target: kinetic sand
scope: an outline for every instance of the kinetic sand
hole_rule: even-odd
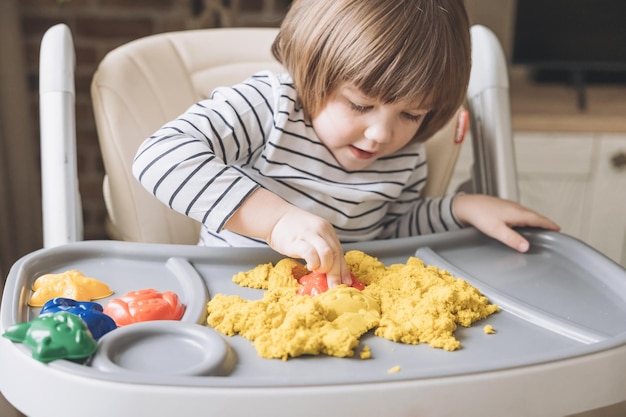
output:
[[[359,251],[349,251],[345,257],[353,274],[368,286],[362,291],[342,285],[314,297],[297,295],[298,279],[309,272],[303,265],[293,259],[283,259],[275,265],[265,264],[234,276],[233,281],[243,286],[266,289],[262,300],[246,300],[238,296],[217,294],[208,304],[208,324],[228,336],[238,334],[252,341],[259,355],[265,358],[280,358],[286,361],[289,357],[324,354],[340,357],[350,357],[354,355],[360,336],[374,328],[374,334],[392,341],[410,344],[428,343],[432,347],[453,351],[460,348],[461,344],[454,336],[457,324],[465,327],[498,311],[498,306],[489,303],[487,298],[465,281],[433,266],[427,266],[419,259],[412,257],[406,263],[386,266],[373,257]]]

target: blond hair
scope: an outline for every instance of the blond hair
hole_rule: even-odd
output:
[[[417,140],[424,140],[441,128],[453,115],[462,103],[465,97],[471,64],[471,53],[468,18],[462,0],[295,0],[281,25],[279,33],[272,46],[272,52],[292,76],[296,90],[306,113],[312,118],[321,110],[332,93],[343,83],[350,83],[371,98],[387,103],[408,100],[423,100],[425,106],[431,109],[416,136]]]

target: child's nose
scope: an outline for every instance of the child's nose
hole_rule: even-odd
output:
[[[389,142],[392,138],[393,134],[393,125],[390,120],[388,120],[385,118],[379,118],[372,121],[367,127],[364,134],[367,139],[381,143]]]

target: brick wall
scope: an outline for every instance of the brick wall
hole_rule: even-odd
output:
[[[73,35],[76,53],[76,116],[78,167],[86,239],[107,239],[104,225],[106,213],[101,191],[102,181],[104,173],[98,145],[89,92],[91,78],[98,63],[108,51],[133,39],[156,33],[196,28],[228,26],[278,26],[288,6],[288,0],[19,0],[18,5],[21,17],[21,22],[33,112],[38,120],[38,77],[39,47],[42,36],[48,28],[58,23],[66,23],[70,28]]]

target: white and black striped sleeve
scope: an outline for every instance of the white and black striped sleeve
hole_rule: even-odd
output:
[[[427,174],[425,160],[414,171],[413,177],[405,186],[400,197],[390,205],[387,215],[387,220],[383,234],[386,238],[415,236],[442,232],[459,229],[463,227],[454,215],[452,205],[455,194],[446,195],[442,197],[430,198],[422,196],[421,192],[426,182]]]
[[[250,161],[253,154],[262,148],[273,123],[273,108],[271,86],[263,77],[254,77],[234,87],[217,89],[210,99],[197,103],[176,119],[166,124],[140,146],[133,163],[133,174],[146,189],[171,208],[203,223],[209,230],[219,232],[226,222],[258,185],[233,164],[244,165]]]

